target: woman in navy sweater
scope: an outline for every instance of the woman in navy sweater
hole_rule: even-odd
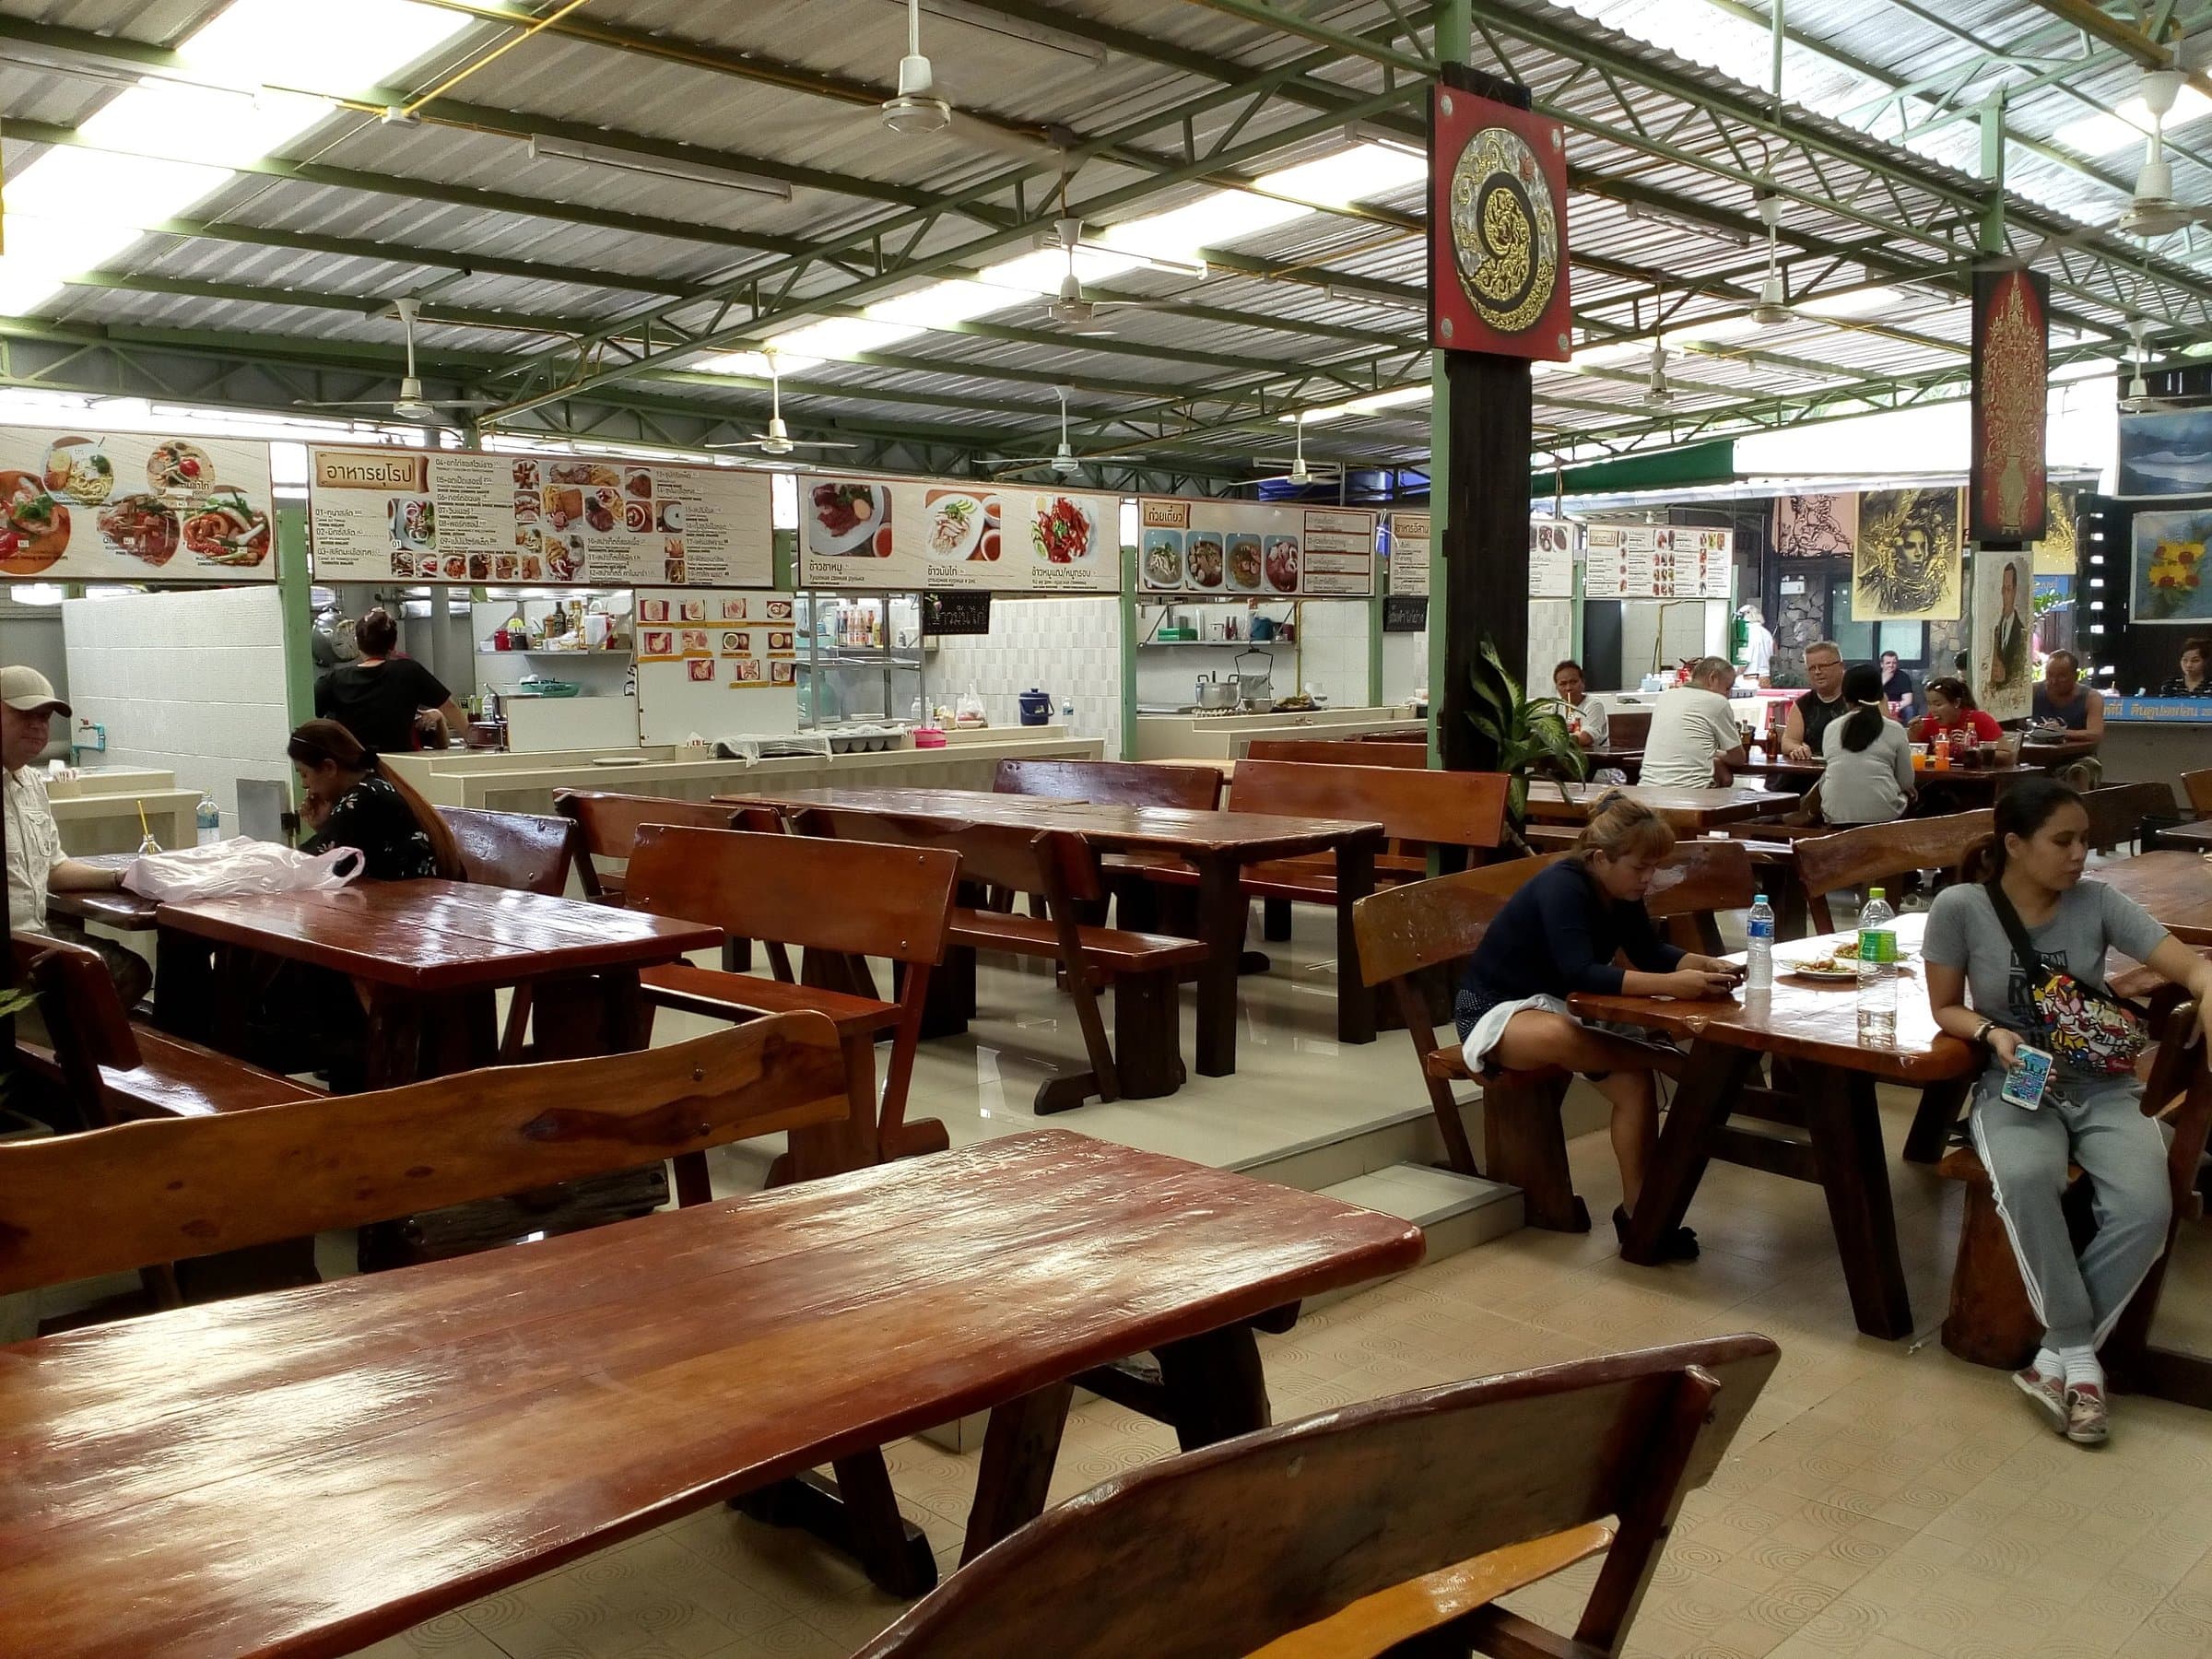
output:
[[[1557,1066],[1582,1073],[1612,1101],[1611,1136],[1622,1180],[1624,1205],[1614,1212],[1616,1230],[1624,1234],[1657,1133],[1655,1071],[1676,1072],[1678,1063],[1671,1053],[1583,1024],[1570,1012],[1566,998],[1575,992],[1714,999],[1730,995],[1742,971],[1724,960],[1684,952],[1661,939],[1642,902],[1656,871],[1676,843],[1673,830],[1650,808],[1617,794],[1597,806],[1571,854],[1536,875],[1515,893],[1484,933],[1456,998],[1456,1021],[1467,1065],[1476,1075]],[[1687,1260],[1698,1253],[1694,1232],[1680,1228],[1668,1244],[1668,1253]]]

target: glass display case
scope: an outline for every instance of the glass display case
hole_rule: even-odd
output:
[[[920,594],[915,593],[866,593],[801,591],[796,597],[796,621],[801,639],[796,676],[801,729],[853,724],[914,720],[927,706],[924,681]]]

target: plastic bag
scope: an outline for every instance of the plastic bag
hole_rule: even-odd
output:
[[[361,873],[366,859],[358,848],[336,848],[312,856],[279,844],[240,837],[183,850],[141,855],[127,868],[123,880],[126,889],[159,901],[176,901],[246,894],[273,894],[297,890],[325,890],[342,888]]]

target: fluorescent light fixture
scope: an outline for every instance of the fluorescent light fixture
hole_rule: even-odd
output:
[[[2118,104],[2112,112],[2100,112],[2057,127],[2051,135],[2053,142],[2083,154],[2100,157],[2146,142],[2153,123],[2146,101],[2140,93]],[[2212,112],[2212,100],[2185,82],[2181,85],[2172,110],[2163,122],[2168,134]]]
[[[654,177],[734,188],[784,200],[792,198],[792,185],[787,182],[712,163],[639,153],[602,145],[568,140],[547,135],[532,135],[527,143],[531,159],[578,161]]]
[[[329,99],[303,90],[271,91],[269,87],[350,89],[386,79],[472,25],[468,17],[406,0],[235,0],[177,47],[180,64],[206,85],[149,76],[120,93],[79,125],[80,144],[53,147],[9,182],[6,252],[0,259],[0,314],[25,315],[53,296],[69,275],[99,266],[121,253],[139,235],[138,225],[182,215],[232,177],[236,169],[276,151],[309,130],[335,107]]]
[[[1394,389],[1334,405],[1307,409],[1277,418],[1281,424],[1319,424],[1342,418],[1362,417],[1391,408],[1429,401],[1433,395],[1433,386],[1424,384]]]

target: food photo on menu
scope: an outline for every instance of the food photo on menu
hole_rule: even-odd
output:
[[[757,657],[740,657],[732,660],[732,673],[731,683],[736,685],[752,685],[767,683],[763,662]]]
[[[1191,584],[1200,589],[1217,589],[1222,586],[1224,571],[1223,533],[1217,531],[1194,531],[1191,533],[1187,547],[1187,566]]]
[[[182,538],[180,519],[157,497],[149,493],[133,493],[112,500],[99,512],[97,524],[101,538],[111,548],[157,568],[166,565],[177,551]],[[411,559],[401,567],[402,555],[394,555],[394,574],[412,574]]]
[[[723,633],[721,649],[724,655],[750,654],[752,649],[751,636],[749,632],[738,630],[727,630]]]
[[[708,630],[701,629],[683,629],[679,634],[679,649],[687,655],[696,653],[711,653],[712,648]]]
[[[641,623],[668,622],[671,618],[671,601],[665,598],[637,600],[637,619]]]
[[[806,528],[808,551],[820,557],[889,558],[892,551],[891,498],[888,487],[850,480],[825,480],[815,485],[810,495]]]
[[[1265,546],[1265,571],[1269,586],[1278,594],[1294,594],[1299,587],[1300,545],[1297,537],[1285,535],[1267,538]]]
[[[744,621],[747,619],[747,602],[743,599],[725,599],[720,601],[720,615],[723,621]]]
[[[715,677],[715,664],[711,658],[695,658],[687,663],[688,677],[690,681],[712,683]]]
[[[1183,586],[1184,535],[1182,531],[1165,528],[1148,528],[1142,534],[1142,565],[1145,585],[1153,589],[1174,590]]]
[[[777,685],[796,685],[796,663],[792,661],[776,661],[770,664],[771,683]]]
[[[977,561],[994,562],[1001,557],[1000,501],[996,496],[958,489],[931,490],[925,500],[925,532],[928,558],[942,562]]]
[[[681,585],[687,583],[688,576],[686,562],[681,559],[672,559],[665,560],[664,566],[665,581],[671,585]]]
[[[665,501],[660,503],[656,519],[658,531],[665,534],[679,535],[684,531],[686,513],[684,503],[680,501]]]
[[[675,656],[675,637],[672,631],[665,629],[647,629],[641,633],[640,654],[645,657],[665,659]]]
[[[1041,499],[1032,527],[1032,542],[1037,558],[1041,562],[1065,565],[1088,560],[1098,539],[1098,527],[1087,505],[1068,496],[1053,496]]]
[[[794,601],[788,598],[771,598],[765,601],[765,616],[769,621],[791,621],[794,617]],[[738,601],[741,607],[744,602]]]
[[[707,601],[702,598],[686,598],[679,602],[680,619],[688,622],[706,620]]]

